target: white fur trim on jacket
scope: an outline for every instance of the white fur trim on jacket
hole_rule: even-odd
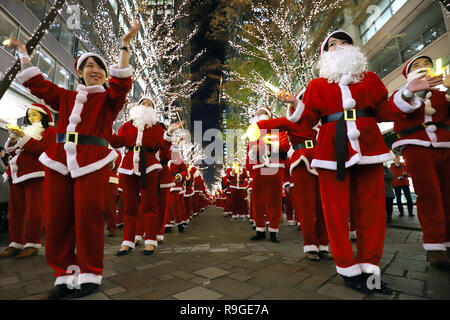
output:
[[[160,188],[170,188],[175,186],[176,185],[175,182],[171,182],[173,183],[164,184],[160,184]]]
[[[297,99],[297,106],[295,110],[291,115],[290,112],[290,107],[287,108],[286,114],[286,118],[290,121],[295,123],[298,122],[302,115],[305,108],[305,106],[303,102],[301,100]]]
[[[142,175],[141,174],[140,171],[135,172],[135,170],[133,169],[129,169],[119,168],[118,171],[120,173],[128,175],[132,175],[134,174],[138,176]],[[146,173],[148,173],[157,170],[162,170],[162,165],[158,163],[156,163],[146,168]]]
[[[42,73],[38,67],[30,67],[17,74],[16,76],[16,80],[21,84],[25,83],[26,82],[32,78]]]
[[[189,194],[186,194],[185,192],[184,197],[191,197],[196,193],[193,192]]]
[[[257,169],[265,167],[270,168],[283,168],[285,167],[283,163],[265,163],[261,164],[255,165],[254,164],[253,169]]]
[[[168,131],[165,131],[163,137],[164,140],[168,142],[173,142],[172,136],[168,134]]]
[[[427,243],[425,243],[423,244],[424,250],[429,251],[446,251],[446,247],[444,243],[431,243],[433,244]]]
[[[318,175],[317,171],[313,168],[311,168],[311,164],[310,164],[308,159],[303,155],[301,155],[296,161],[290,164],[290,174],[292,175],[293,170],[303,161],[305,165],[308,172],[312,174],[317,176]]]
[[[13,174],[12,181],[13,184],[17,184],[25,181],[30,179],[37,178],[44,178],[45,176],[45,172],[43,171],[36,171],[38,172],[34,172],[17,177],[17,173]]]
[[[420,107],[421,106],[421,102],[419,98],[416,96],[414,94],[411,100],[410,103],[403,100],[402,96],[403,90],[398,90],[394,95],[394,103],[398,109],[405,113],[410,113],[414,111]]]
[[[126,78],[131,77],[133,73],[133,69],[131,65],[128,65],[130,66],[124,68],[120,68],[118,64],[113,64],[115,65],[110,66],[109,71],[110,71],[110,75],[117,78]]]
[[[171,189],[170,187],[170,192],[182,191],[183,189],[180,187],[172,187]]]
[[[23,148],[26,143],[33,137],[30,136],[25,134],[25,136],[19,139],[16,145],[20,148]]]
[[[71,170],[71,176],[72,178],[76,178],[96,171],[102,168],[110,163],[110,162],[115,161],[118,156],[118,155],[113,149],[108,155],[108,156],[100,160],[89,165],[83,167],[79,167],[75,169]],[[78,163],[75,164],[78,166]]]
[[[10,154],[14,152],[15,152],[18,147],[18,146],[17,142],[15,145],[11,145],[10,142],[10,138],[8,138],[7,142],[6,142],[4,147],[7,153],[8,152]]]
[[[339,274],[348,277],[356,276],[361,274],[362,272],[362,271],[359,264],[355,264],[355,265],[345,268],[343,268],[336,266],[337,272]]]
[[[38,159],[39,159],[39,161],[47,167],[56,171],[63,175],[67,175],[69,172],[68,168],[63,164],[48,157],[46,153],[42,153]]]

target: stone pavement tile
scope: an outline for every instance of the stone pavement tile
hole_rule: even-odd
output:
[[[237,267],[241,267],[255,271],[254,270],[262,269],[260,268],[264,267],[258,263],[252,263],[246,260],[240,259],[234,259],[236,260],[231,260],[227,262],[229,264]]]
[[[269,256],[259,255],[250,255],[248,256],[242,257],[241,259],[247,260],[253,262],[261,262],[271,258]]]
[[[229,274],[228,277],[241,281],[245,282],[246,281],[254,277],[251,276],[237,273],[231,273],[233,274]]]
[[[390,295],[385,295],[377,293],[372,294],[365,297],[364,300],[395,300],[397,294],[395,292]]]
[[[157,291],[153,291],[140,297],[140,299],[147,300],[163,300],[168,298],[162,293]]]
[[[160,276],[158,278],[159,281],[165,281],[169,280],[174,279],[174,276],[167,274]]]
[[[424,281],[405,278],[403,277],[399,277],[384,275],[382,280],[389,284],[390,288],[397,292],[404,293],[417,296],[423,296],[424,290]]]
[[[87,296],[79,298],[74,298],[71,300],[91,300],[89,301],[96,300],[111,300],[111,298],[107,297],[104,293],[100,292],[96,292],[96,293],[91,294]]]
[[[400,294],[399,296],[399,300],[429,300],[423,297],[414,296],[406,294]]]
[[[301,267],[293,265],[289,265],[282,263],[278,263],[268,267],[268,269],[276,271],[276,272],[287,273],[291,274],[296,272],[300,270],[301,268]]]
[[[232,260],[238,258],[239,256],[234,253],[224,252],[221,252],[217,253],[210,253],[209,255],[214,258],[220,260],[225,260],[223,261]]]
[[[16,288],[29,286],[34,285],[41,283],[42,283],[42,280],[40,279],[36,279],[34,280],[24,281],[18,282],[14,284],[2,286],[1,289],[2,291],[5,290],[15,289]]]
[[[182,271],[177,271],[170,274],[172,275],[185,280],[188,280],[193,278],[197,276],[194,274]]]
[[[448,287],[446,288],[436,286],[429,283],[427,283],[425,291],[425,297],[431,299],[445,300],[449,300],[450,298],[450,291]]]
[[[153,263],[156,266],[164,265],[169,264],[172,262],[169,260],[159,260]]]
[[[211,283],[211,279],[204,278],[200,277],[196,277],[191,279],[190,280],[190,281],[200,285],[209,285]]]
[[[109,278],[114,283],[118,284],[123,287],[127,289],[135,289],[143,286],[150,285],[156,281],[154,277],[150,277],[142,272],[135,272],[124,275],[119,275]]]
[[[47,300],[48,296],[48,292],[43,292],[45,293],[41,293],[24,297],[17,300]]]
[[[396,257],[402,259],[407,259],[421,261],[426,262],[427,260],[426,254],[424,250],[423,249],[422,253],[418,252],[416,252],[413,254],[406,252],[404,252],[400,251],[397,255]]]
[[[429,284],[435,286],[449,289],[450,285],[450,273],[447,272],[449,271],[444,270],[440,270],[432,268],[431,268],[425,273],[412,271],[408,271],[407,275],[407,278],[412,279],[421,280],[425,281]]]
[[[207,289],[203,287],[198,286],[178,293],[174,295],[172,295],[175,299],[180,300],[217,300],[224,296],[223,295],[214,291]]]
[[[143,264],[145,265],[136,266],[136,269],[139,270],[143,270],[154,267],[156,265],[152,264]]]
[[[224,252],[228,252],[231,251],[227,248],[224,248],[216,247],[214,248],[210,248],[210,252],[217,253]]]
[[[20,280],[18,276],[9,276],[5,277],[0,277],[0,287],[3,286],[14,284],[15,284],[21,281]]]
[[[328,276],[320,275],[316,274],[314,274],[301,282],[300,282],[298,286],[301,290],[302,288],[309,289],[314,289],[314,290],[318,288],[326,282],[332,277]]]
[[[158,282],[152,284],[152,288],[163,293],[167,295],[171,295],[191,288],[196,286],[198,285],[190,281],[183,280],[178,278],[175,278],[170,280]]]
[[[13,300],[17,299],[22,298],[28,295],[25,291],[24,288],[15,288],[17,289],[12,289],[8,290],[0,291],[0,300]]]
[[[300,271],[295,273],[283,276],[278,280],[278,284],[283,285],[290,287],[298,287],[300,283],[301,282],[312,275],[304,273]]]
[[[104,269],[103,272],[103,278],[106,279],[114,276],[118,274],[113,270],[111,269]]]
[[[243,282],[229,278],[218,278],[211,281],[209,288],[213,289],[225,294],[229,295],[238,299],[246,299],[251,296],[260,291],[261,291],[261,287],[249,284],[248,282],[243,283]]]
[[[406,270],[396,268],[391,266],[384,271],[385,274],[396,276],[402,277],[404,275],[405,271]]]
[[[137,300],[142,296],[150,293],[155,290],[151,287],[145,287],[143,288],[135,289],[127,291],[128,292],[120,293],[112,296],[110,297],[114,300]]]
[[[365,295],[345,286],[341,286],[334,284],[330,283],[326,283],[328,284],[323,285],[317,292],[326,296],[327,296],[339,299],[348,300],[362,300],[366,296]]]
[[[402,259],[396,258],[391,264],[391,266],[400,269],[415,271],[422,272],[426,272],[426,271],[429,266],[430,265],[426,262],[409,259]]]
[[[106,295],[111,296],[128,291],[124,288],[120,286],[116,286],[118,287],[111,288],[103,291]]]
[[[42,283],[25,287],[25,291],[27,295],[31,295],[41,293],[50,291],[54,286],[54,281],[50,281],[48,282]]]
[[[214,279],[230,273],[230,272],[225,270],[214,267],[209,267],[207,268],[202,269],[195,271],[194,272],[194,273],[200,276],[205,277],[210,279]]]
[[[41,275],[39,279],[40,279],[44,282],[49,281],[53,281],[54,283],[55,279],[53,272],[52,274],[49,274]]]
[[[319,261],[315,266],[309,266],[305,268],[301,269],[304,272],[321,275],[330,277],[335,275],[336,273],[336,268],[333,264],[333,266],[328,266],[328,267],[319,265],[321,264],[320,263]]]

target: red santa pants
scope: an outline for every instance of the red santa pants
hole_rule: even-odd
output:
[[[119,204],[118,208],[117,223],[119,224],[123,224],[123,220],[124,204],[123,195],[123,191],[118,191]]]
[[[161,188],[159,189],[158,202],[159,213],[158,218],[158,231],[157,236],[158,240],[163,240],[164,238],[164,232],[166,221],[167,209],[167,205],[169,190],[171,188]]]
[[[143,215],[145,234],[145,244],[157,246],[157,236],[159,224],[159,211],[157,197],[158,179],[156,170],[146,174],[146,184],[145,188],[142,188],[140,176],[120,174],[121,183],[123,186],[124,199],[125,203],[124,214],[123,241],[122,245],[126,245],[130,247],[134,248],[134,243],[136,232],[136,225],[139,209],[141,209]],[[141,208],[138,207],[139,199],[139,193],[141,193]]]
[[[201,203],[200,194],[197,192],[195,192],[192,199],[192,210],[193,214],[197,214],[199,213],[201,208],[200,209]]]
[[[423,245],[425,250],[432,250],[443,251],[450,246],[450,149],[415,146],[410,145],[404,148],[402,152],[409,172],[412,178],[414,189],[417,196],[416,204],[417,206],[417,211],[423,234]]]
[[[245,198],[246,194],[246,190],[244,189],[239,189],[231,188],[231,208],[232,216],[235,217],[240,216],[244,216],[247,214],[245,209],[247,207],[245,202],[246,202]]]
[[[294,220],[293,213],[293,207],[292,200],[291,189],[290,192],[285,192],[285,203],[286,217],[288,221],[292,221]]]
[[[105,221],[103,216],[105,192],[109,179],[110,170],[108,165],[96,171],[74,179],[70,177],[70,174],[65,176],[49,168],[45,168],[46,208],[46,230],[45,235],[46,257],[48,264],[55,272],[55,285],[65,284],[69,281],[73,281],[73,271],[78,274],[76,284],[91,283],[101,284],[103,266],[104,232]]]
[[[183,220],[186,222],[188,222],[191,217],[192,213],[192,195],[187,197],[185,196],[184,195],[185,211],[185,215]]]
[[[45,211],[45,201],[44,178],[34,178],[16,184],[10,183],[9,206],[9,234],[11,243],[10,246],[20,249],[30,247],[40,248],[41,244]]]
[[[254,209],[254,218],[256,226],[256,230],[261,232],[266,231],[266,218],[269,222],[269,226],[268,228],[269,232],[278,232],[282,214],[282,186],[283,170],[279,168],[263,168],[255,170],[255,174],[253,182],[254,201],[253,205]]]
[[[116,209],[117,211],[117,193],[118,185],[113,183],[109,183],[105,191],[105,212],[104,212],[107,224],[107,231],[112,232],[116,230],[117,218]]]
[[[232,205],[231,198],[231,194],[226,194],[226,198],[225,203],[224,212],[230,214],[232,213],[231,208],[232,208],[231,205]]]
[[[184,195],[179,193],[179,191],[172,191],[169,193],[168,200],[168,206],[167,211],[170,217],[174,219],[177,225],[182,223],[183,221],[184,223],[183,218],[185,215],[185,210]]]
[[[363,273],[380,273],[378,265],[382,255],[384,243],[386,218],[385,217],[384,172],[382,164],[374,164],[372,165],[356,165],[346,169],[345,180],[341,181],[336,180],[336,171],[324,169],[318,169],[321,198],[331,249],[338,273],[344,276],[353,276]],[[349,219],[351,211],[353,214],[357,236],[357,257],[353,257],[352,245],[349,238]]]
[[[318,177],[308,171],[305,165],[300,164],[295,168],[293,170],[291,178],[295,186],[295,191],[296,201],[294,205],[296,212],[298,207],[302,209],[302,213],[300,222],[302,227],[302,232],[304,244],[304,252],[319,251],[328,251],[328,238],[321,201]]]

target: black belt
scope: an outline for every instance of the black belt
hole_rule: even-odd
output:
[[[156,152],[152,149],[145,147],[134,146],[132,147],[128,147],[126,148],[128,152],[139,152],[140,156],[140,164],[141,182],[142,188],[145,189],[146,187],[146,162],[145,153],[154,153]],[[159,182],[158,184],[158,189],[159,187]]]
[[[56,137],[56,141],[57,143],[61,143],[72,142],[76,144],[90,145],[108,147],[109,145],[108,141],[106,139],[98,137],[78,134],[77,132],[68,132],[64,133],[57,133]]]
[[[450,131],[450,125],[443,123],[434,122],[428,121],[430,122],[426,122],[422,123],[419,125],[403,130],[398,133],[397,132],[397,137],[400,138],[407,135],[420,131],[432,125],[434,125],[439,128],[445,129],[449,131]]]
[[[312,140],[307,140],[303,142],[294,146],[293,147],[294,150],[305,149],[303,148],[309,149],[314,148],[316,146],[316,142]]]
[[[374,115],[373,108],[368,107],[361,109],[352,109],[328,115],[321,118],[322,124],[337,121],[336,128],[336,144],[335,142],[337,161],[337,180],[345,181],[345,161],[347,153],[347,138],[346,121],[356,121],[357,118],[364,117],[373,117]]]

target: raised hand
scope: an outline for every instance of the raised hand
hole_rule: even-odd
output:
[[[182,121],[180,121],[175,123],[171,125],[168,129],[169,134],[170,134],[177,129],[181,128],[185,122],[184,120]]]
[[[132,40],[134,39],[141,26],[140,22],[139,21],[135,21],[132,25],[128,32],[123,38],[122,43],[126,46],[128,46],[131,41]]]
[[[448,68],[444,71],[444,76],[443,85],[448,89],[450,89],[450,67],[446,67]]]
[[[295,95],[293,95],[285,91],[280,91],[277,95],[278,98],[283,102],[288,103],[295,104],[297,100],[295,97]]]
[[[430,90],[438,90],[437,86],[444,83],[443,82],[442,76],[429,77],[424,74],[410,81],[407,86],[406,89],[410,92],[414,93],[419,91]]]

